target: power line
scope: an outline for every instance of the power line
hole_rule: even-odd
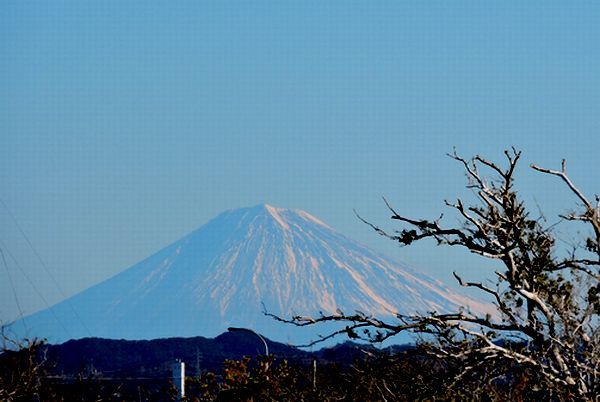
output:
[[[26,272],[18,262],[12,253],[6,247],[0,239],[0,246],[3,247],[8,255],[13,261],[17,267],[40,298],[58,323],[67,334],[70,338],[71,336],[70,332],[63,323],[58,317],[54,310],[43,295],[38,289],[34,283]]]
[[[0,197],[0,202],[6,210],[21,234],[24,238],[38,260],[39,262],[46,272],[72,311],[77,319],[86,331],[90,337],[92,336],[91,332],[77,312],[73,307],[66,295],[60,286],[55,278],[47,267],[43,260],[16,219],[14,215],[3,200]]]
[[[19,312],[19,319],[22,319],[23,325],[25,329],[25,332],[29,332],[25,321],[24,316],[23,310],[19,301],[15,287],[11,276],[2,247],[0,247],[0,253],[3,263],[5,267],[14,298]]]

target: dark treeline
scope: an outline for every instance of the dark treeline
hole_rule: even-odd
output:
[[[163,401],[177,400],[170,378],[172,364],[177,357],[186,362],[186,401],[363,401],[450,400],[475,397],[480,400],[559,399],[549,391],[536,386],[536,373],[520,371],[516,366],[510,376],[497,376],[494,372],[482,371],[473,373],[458,387],[453,383],[461,376],[462,368],[429,355],[426,349],[408,346],[379,350],[370,345],[357,345],[349,342],[314,352],[308,352],[279,343],[268,341],[273,353],[268,357],[258,355],[256,340],[246,334],[226,333],[214,339],[201,338],[178,338],[143,341],[110,340],[94,338],[70,341],[61,345],[32,344],[16,352],[7,351],[0,356],[0,378],[3,391],[13,395],[2,395],[2,400],[27,401]]]

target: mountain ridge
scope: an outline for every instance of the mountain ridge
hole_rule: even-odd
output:
[[[270,312],[280,316],[330,314],[340,310],[348,312],[359,311],[378,316],[391,317],[397,314],[433,311],[454,311],[464,304],[478,310],[485,308],[483,304],[452,291],[440,282],[388,258],[341,234],[317,218],[302,210],[277,208],[265,203],[251,207],[227,210],[197,229],[122,272],[46,310],[25,318],[33,335],[47,337],[53,342],[89,336],[132,339],[148,339],[175,336],[215,336],[230,326],[242,326],[252,328],[275,340],[301,343],[316,338],[318,330],[298,329],[276,322],[262,314],[262,304]],[[82,317],[82,323],[74,319],[72,308]]]

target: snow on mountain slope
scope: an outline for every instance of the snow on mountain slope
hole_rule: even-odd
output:
[[[173,336],[215,336],[232,326],[252,328],[272,339],[280,341],[304,342],[317,336],[316,329],[299,330],[262,315],[262,304],[270,312],[286,317],[296,314],[307,315],[334,313],[338,309],[348,313],[357,310],[379,316],[391,316],[395,314],[434,311],[452,311],[468,304],[473,310],[484,311],[490,307],[453,292],[435,280],[387,258],[338,233],[318,219],[303,211],[277,208],[267,205],[226,211],[200,228],[123,272],[64,301],[49,309],[25,318],[28,335],[42,336],[53,342],[88,336],[113,338],[144,339]],[[21,322],[11,325],[15,331],[23,327]]]

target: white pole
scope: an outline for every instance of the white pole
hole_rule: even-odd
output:
[[[317,368],[317,364],[316,359],[313,359],[313,391],[317,390],[316,389],[316,380]]]
[[[185,397],[185,363],[178,359],[172,366],[172,371],[173,375],[172,377],[174,385],[177,391],[177,397],[181,399],[181,398]]]

